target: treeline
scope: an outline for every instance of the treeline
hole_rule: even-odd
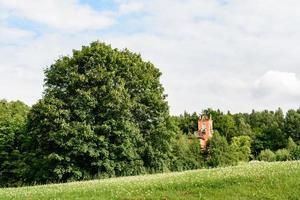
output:
[[[170,171],[178,171],[208,167],[212,167],[233,165],[240,161],[248,161],[250,157],[251,139],[247,136],[236,136],[232,138],[230,142],[216,131],[213,138],[209,142],[208,147],[206,151],[201,151],[200,144],[198,139],[189,137],[181,131],[179,124],[180,121],[187,117],[168,117],[168,126],[170,135],[166,138],[162,138],[163,134],[157,133],[155,140],[151,140],[155,146],[157,144],[165,146],[155,147],[163,150],[147,149],[149,141],[140,141],[139,146],[131,147],[127,137],[138,137],[138,132],[129,133],[137,135],[126,136],[126,129],[119,127],[117,136],[111,134],[105,137],[100,137],[103,147],[97,146],[100,142],[93,138],[93,134],[81,128],[76,134],[66,131],[78,131],[73,127],[62,131],[55,127],[56,120],[61,120],[62,115],[53,116],[50,108],[46,109],[44,104],[38,103],[31,108],[20,101],[12,102],[1,100],[0,105],[0,186],[19,186],[24,185],[57,182],[63,182],[77,180],[85,180],[106,177],[132,175]],[[140,157],[136,152],[142,153],[147,152],[146,157]],[[101,171],[93,171],[97,163]],[[37,114],[41,118],[41,112],[43,112],[43,118],[36,119]],[[97,151],[106,153],[108,155],[99,155]],[[93,153],[95,161],[91,160],[91,153]],[[57,111],[61,111],[53,108],[52,112]],[[105,128],[113,128],[113,126],[106,126]],[[50,124],[48,120],[53,120]],[[65,123],[64,126],[70,126]],[[194,119],[190,121],[194,123]],[[105,156],[109,158],[105,160]]]
[[[219,110],[208,109],[201,112],[202,114],[211,115],[213,120],[213,130],[226,140],[227,143],[230,143],[242,136],[247,137],[250,142],[250,147],[251,151],[249,159],[253,159],[269,161],[297,160],[300,159],[300,109],[296,110],[290,109],[284,114],[280,108],[275,111],[253,111],[250,113],[237,113],[239,114],[224,113]],[[173,117],[177,125],[184,135],[192,135],[198,130],[197,121],[200,115],[195,112],[195,113],[190,114],[186,112],[182,115]]]
[[[56,159],[61,160],[55,146],[52,151],[44,152],[46,150],[36,146],[36,140],[45,140],[50,137],[45,134],[44,138],[38,138],[29,131],[32,130],[32,116],[35,111],[35,106],[32,108],[19,101],[11,102],[0,100],[0,180],[1,186],[17,186],[30,184],[54,182],[62,182],[74,180],[80,180],[105,177],[130,175],[168,171],[177,171],[210,167],[234,165],[241,161],[257,160],[272,161],[300,160],[300,148],[298,136],[295,127],[299,126],[300,122],[300,110],[290,110],[284,115],[281,109],[274,111],[267,111],[238,114],[223,113],[219,110],[215,111],[211,109],[205,110],[201,114],[212,115],[214,127],[214,135],[208,143],[207,149],[201,152],[199,140],[193,137],[197,129],[197,122],[200,114],[195,113],[191,114],[185,113],[179,116],[174,116],[169,118],[169,125],[170,131],[174,134],[166,144],[169,149],[168,153],[164,159],[161,159],[162,167],[128,166],[128,170],[132,172],[124,171],[119,174],[111,171],[111,175],[106,171],[99,171],[93,176],[89,171],[91,166],[86,166],[86,171],[76,168],[78,171],[77,177],[65,178],[59,174],[66,174],[66,171],[50,171],[56,169],[65,169],[59,165],[60,168],[53,168],[58,165],[52,161]],[[120,158],[116,157],[110,160],[112,166],[121,161]],[[76,143],[76,148],[87,148],[88,144],[84,143]],[[125,148],[117,153],[121,154],[130,149]],[[48,153],[47,157],[40,157],[39,154],[44,154]],[[136,167],[144,168],[137,173]],[[86,132],[82,132],[84,137],[88,137]],[[87,157],[83,156],[82,159],[88,162]],[[56,137],[57,140],[62,140],[62,136]],[[53,174],[57,174],[56,179],[53,179]],[[144,160],[151,162],[148,157]],[[115,153],[115,151],[109,151],[108,153]],[[100,147],[98,151],[104,151]],[[99,163],[103,161],[99,157]],[[53,162],[47,163],[48,159]],[[110,145],[116,145],[116,143],[111,143]],[[74,137],[69,140],[76,140]],[[40,124],[44,122],[36,122]]]
[[[191,138],[193,134],[197,129],[197,121],[199,116],[195,113],[174,117],[170,116],[165,93],[159,79],[162,73],[151,63],[143,61],[140,55],[133,53],[126,49],[122,50],[114,49],[104,43],[94,42],[88,46],[84,46],[81,50],[74,50],[72,56],[63,56],[45,70],[45,78],[43,98],[34,105],[30,107],[19,101],[13,102],[0,100],[0,186],[16,186],[90,179],[192,169],[221,166],[233,165],[240,161],[246,161],[257,158],[263,160],[274,151],[276,158],[285,155],[288,150],[288,159],[298,159],[300,123],[300,111],[289,110],[285,117],[280,109],[276,111],[253,112],[249,114],[227,114],[209,109],[201,114],[212,115],[214,122],[214,134],[205,151],[201,151],[199,141]]]

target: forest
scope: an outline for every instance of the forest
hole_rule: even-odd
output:
[[[81,50],[73,50],[72,56],[64,56],[55,61],[52,65],[45,70],[44,90],[43,96],[36,104],[29,106],[20,101],[0,100],[0,186],[4,187],[63,182],[132,175],[234,165],[251,160],[276,161],[295,160],[300,159],[300,110],[289,110],[285,113],[279,108],[275,111],[253,111],[249,113],[224,113],[220,110],[208,109],[192,113],[184,113],[178,116],[171,116],[163,87],[160,81],[161,72],[152,63],[143,61],[140,55],[126,50],[113,49],[110,45],[98,42],[94,42],[87,46],[83,46]],[[200,115],[211,115],[213,120],[214,134],[205,150],[200,150],[199,140],[188,140],[197,130],[197,122]]]

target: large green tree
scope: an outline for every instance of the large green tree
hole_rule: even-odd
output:
[[[152,63],[143,61],[140,55],[133,53],[126,49],[122,50],[114,49],[110,46],[99,42],[93,42],[89,46],[85,46],[80,50],[74,50],[72,56],[64,56],[59,59],[45,71],[45,89],[43,99],[33,106],[32,111],[29,116],[29,133],[31,140],[29,151],[32,155],[32,167],[28,174],[32,181],[44,182],[49,181],[62,181],[87,178],[98,176],[109,176],[132,175],[140,173],[161,171],[168,168],[171,151],[170,142],[174,134],[170,128],[169,112],[163,88],[159,80],[161,73]]]
[[[24,135],[26,128],[26,123],[27,115],[29,111],[29,107],[23,103],[19,101],[15,101],[9,102],[5,100],[0,100],[0,186],[11,186],[18,185],[22,181],[24,173],[25,165],[22,153],[22,144],[26,139]]]
[[[300,144],[300,109],[296,110],[292,110],[292,109],[286,113],[285,122],[285,126],[284,128],[287,135],[293,139],[296,143]]]
[[[282,148],[286,146],[287,136],[284,130],[284,123],[285,121],[283,113],[281,109],[279,107],[279,109],[274,112],[275,111],[270,111],[266,110],[261,112],[257,112],[253,111],[250,115],[250,124],[254,132],[253,143],[253,154],[256,156],[261,150],[266,149],[276,150]]]

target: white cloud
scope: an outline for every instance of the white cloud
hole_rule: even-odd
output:
[[[100,29],[105,28],[113,24],[115,20],[111,12],[97,12],[90,7],[85,5],[80,5],[77,0],[45,0],[41,1],[35,0],[28,0],[24,1],[16,0],[0,0],[0,6],[6,7],[10,12],[13,16],[21,17],[62,30],[67,31],[78,31],[90,29]]]
[[[300,32],[300,27],[295,25],[299,23],[300,16],[299,12],[300,2],[293,0],[282,2],[252,0],[244,1],[229,1],[223,5],[219,0],[212,1],[198,0],[176,1],[167,0],[161,1],[155,0],[153,1],[144,1],[144,12],[149,14],[140,20],[140,24],[145,28],[147,32],[126,36],[122,35],[113,39],[110,35],[106,40],[118,46],[126,46],[141,53],[144,57],[150,60],[160,67],[163,72],[163,82],[168,93],[172,112],[179,113],[186,109],[190,111],[199,110],[210,107],[237,112],[242,111],[251,111],[251,109],[271,109],[279,107],[297,107],[295,90],[291,90],[288,94],[294,98],[277,99],[273,96],[271,103],[266,99],[258,98],[259,94],[253,95],[258,89],[253,89],[253,82],[262,74],[269,70],[281,71],[292,71],[295,75],[300,73],[300,62],[298,52],[300,52],[300,40],[297,36]]]
[[[125,14],[141,11],[143,9],[144,5],[142,2],[138,1],[131,1],[123,2],[125,1],[120,1],[119,12],[119,14]]]
[[[17,40],[29,38],[34,36],[34,33],[30,31],[22,30],[23,29],[14,28],[3,26],[2,27],[0,23],[0,43],[15,43]]]
[[[286,110],[293,108],[299,108],[300,94],[300,81],[296,74],[292,72],[287,72],[270,70],[265,73],[254,81],[251,88],[251,97],[250,99],[254,108],[262,110],[265,109],[275,109],[280,107]]]
[[[272,71],[268,71],[261,77],[254,82],[254,92],[255,97],[262,98],[274,97],[287,99],[290,97],[298,97],[300,100],[300,81],[297,77],[295,73],[288,72]]]
[[[25,45],[14,47],[0,47],[0,78],[3,84],[12,88],[7,90],[0,89],[0,93],[7,97],[13,96],[20,99],[25,96],[24,91],[28,92],[27,102],[34,103],[41,93],[42,78],[42,68],[48,66],[60,55],[70,53],[72,48],[77,48],[94,40],[98,39],[120,48],[127,47],[132,50],[141,53],[143,58],[152,62],[163,72],[162,81],[166,89],[172,113],[176,114],[181,113],[185,110],[196,111],[209,107],[218,108],[235,112],[251,111],[252,108],[257,109],[294,108],[299,107],[300,98],[299,89],[300,62],[299,58],[300,46],[300,26],[296,25],[300,23],[300,1],[292,0],[283,1],[259,0],[233,0],[222,3],[218,0],[154,0],[150,1],[142,0],[115,0],[120,5],[115,13],[95,11],[92,7],[83,6],[74,0],[60,1],[56,0],[34,1],[8,1],[0,0],[1,9],[5,7],[8,14],[25,18],[57,29],[56,33],[44,31],[37,39],[19,35],[26,41]],[[24,79],[25,74],[33,79],[31,87],[36,89],[30,90],[25,88]],[[146,13],[136,18],[132,18],[127,22],[129,13]],[[95,29],[107,28],[114,25],[114,31],[110,32],[109,28],[104,32],[94,32]],[[131,31],[127,31],[132,27],[136,28],[138,32]],[[11,78],[6,78],[7,74],[11,74]],[[4,14],[2,20],[8,17]],[[72,32],[72,36],[65,34]],[[127,18],[121,18],[126,14]]]

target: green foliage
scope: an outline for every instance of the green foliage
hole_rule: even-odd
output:
[[[180,118],[173,117],[170,121],[172,126],[171,125],[170,129],[174,130],[172,131],[177,133],[176,137],[172,139],[172,144],[171,142],[172,149],[171,170],[174,171],[179,171],[191,169],[196,169],[201,167],[202,166],[204,161],[202,153],[200,148],[200,144],[199,139],[198,139],[190,134],[186,136],[186,133],[182,134],[180,130],[180,126],[178,126],[178,119]]]
[[[203,160],[200,148],[200,144],[198,138],[188,139],[186,135],[178,134],[177,138],[172,142],[174,142],[173,147],[173,152],[172,150],[173,156],[171,168],[172,171],[179,171],[191,169],[195,169],[200,168],[203,164]]]
[[[45,90],[43,99],[34,105],[29,116],[29,122],[31,142],[29,148],[32,163],[31,168],[28,172],[29,181],[45,182],[49,181],[53,182],[84,179],[90,177],[99,177],[133,175],[148,172],[162,171],[168,168],[171,152],[170,142],[174,135],[168,112],[168,107],[165,97],[163,88],[159,81],[161,73],[151,63],[143,61],[140,55],[132,53],[126,49],[121,51],[99,42],[94,42],[78,51],[74,49],[72,57],[63,57],[58,60],[45,71]]]
[[[300,146],[298,146],[296,147],[291,149],[290,151],[290,155],[292,160],[300,160]]]
[[[0,100],[0,186],[14,186],[19,184],[23,177],[23,172],[25,165],[22,154],[22,142],[26,140],[24,134],[26,127],[26,123],[27,115],[29,111],[29,107],[23,103],[19,101],[12,102],[8,102],[4,100]]]
[[[276,110],[275,112],[271,111],[253,112],[250,115],[250,124],[253,130],[254,130],[253,145],[253,154],[257,155],[257,153],[264,149],[268,149],[275,150],[286,147],[286,141],[287,137],[284,131],[284,117],[283,113],[281,109]]]
[[[285,149],[280,149],[275,152],[276,157],[276,161],[285,161],[290,160],[290,154],[289,150]]]
[[[198,168],[203,167],[206,165],[205,162],[205,153],[207,152],[203,152],[200,147],[200,141],[197,139],[191,139],[189,145],[189,149],[191,153],[191,157],[195,160],[196,164],[194,168],[194,169]],[[192,167],[191,169],[193,169]]]
[[[300,160],[300,145],[297,145],[290,136],[288,139],[288,143],[287,147],[289,151],[291,159],[294,160]]]
[[[265,149],[267,150],[262,150],[259,155],[258,158],[258,160],[263,161],[271,162],[276,160],[276,155],[269,149]]]
[[[245,115],[238,113],[240,114],[237,114],[233,116],[235,121],[236,131],[237,133],[236,134],[240,136],[248,136],[252,138],[254,135],[252,129],[250,125],[246,120],[246,116],[243,116]]]
[[[285,131],[289,137],[290,137],[298,144],[300,144],[300,109],[296,110],[289,110],[286,114],[284,127],[285,129]]]
[[[233,152],[234,152],[235,158],[239,161],[249,161],[249,160],[251,153],[251,138],[248,136],[239,136],[237,137],[233,137],[231,145],[230,145]]]
[[[290,150],[294,149],[293,148],[297,147],[297,145],[290,136],[288,139],[287,148]]]
[[[179,116],[175,116],[173,117],[177,124],[177,125],[182,132],[187,135],[192,134],[196,131],[198,130],[198,124],[197,122],[199,117],[197,113],[195,112],[192,114],[190,114],[186,112],[184,112],[184,114]]]
[[[218,131],[219,133],[227,139],[227,141],[231,141],[231,138],[236,135],[236,127],[235,122],[233,116],[229,113],[225,115],[219,110],[215,111],[211,109],[208,109],[203,111],[203,114],[208,115],[208,116],[211,115],[214,123],[213,126],[214,130]]]
[[[236,135],[235,124],[235,122],[232,116],[230,115],[225,115],[221,116],[218,122],[214,124],[214,126],[219,132],[221,134],[228,140],[226,141],[231,141],[232,137]]]
[[[208,147],[208,158],[207,163],[208,165],[213,167],[220,166],[226,166],[233,165],[237,163],[237,159],[234,157],[234,153],[232,149],[230,147],[225,137],[220,135],[218,132],[215,132],[213,136],[209,142]]]

